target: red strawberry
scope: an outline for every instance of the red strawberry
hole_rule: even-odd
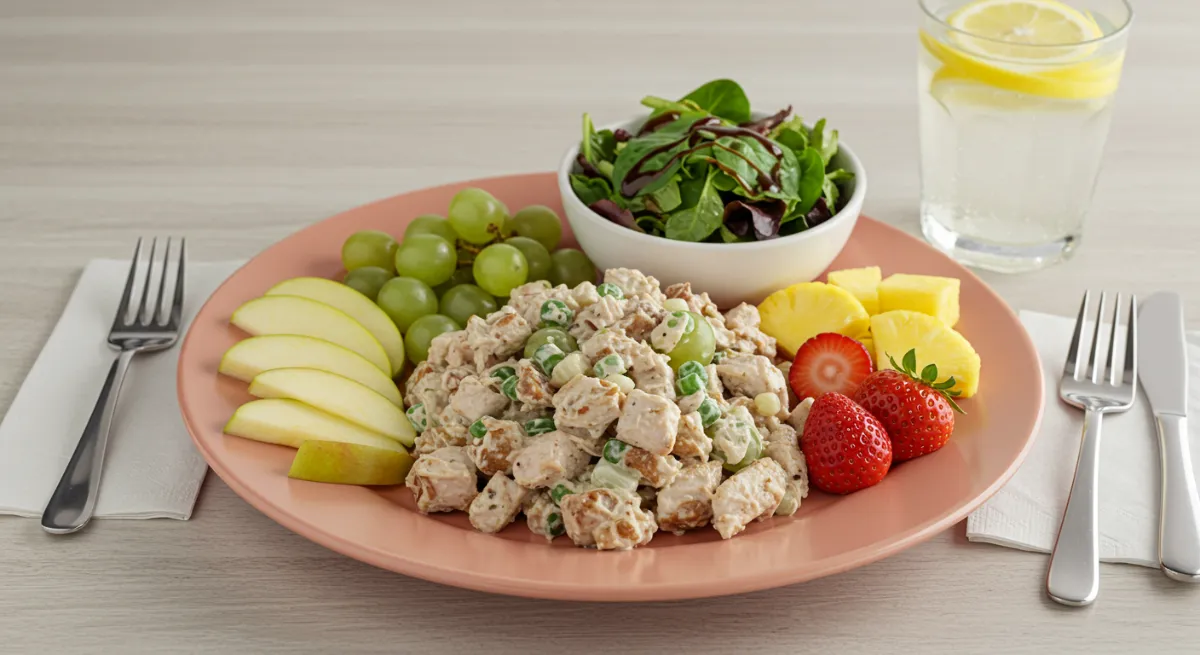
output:
[[[955,411],[962,412],[953,399],[954,392],[947,392],[955,383],[953,378],[937,384],[937,367],[930,363],[917,375],[915,350],[910,350],[899,365],[889,357],[893,366],[899,370],[882,370],[870,375],[854,394],[854,400],[879,420],[891,438],[894,460],[898,462],[911,459],[934,452],[944,446],[954,431]]]
[[[871,356],[861,342],[836,333],[821,333],[804,342],[798,350],[789,373],[789,383],[800,400],[808,397],[819,398],[823,393],[836,392],[850,397],[863,380],[875,370]]]
[[[889,470],[892,460],[892,446],[884,427],[876,418],[844,395],[835,392],[822,395],[812,405],[801,440],[801,447],[806,459],[810,481],[816,488],[829,493],[846,494],[874,485],[881,481]]]

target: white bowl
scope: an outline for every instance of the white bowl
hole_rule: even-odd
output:
[[[859,217],[867,187],[865,169],[850,148],[840,142],[835,164],[853,173],[855,178],[849,184],[850,195],[843,209],[822,224],[797,234],[769,240],[734,244],[684,242],[645,234],[617,225],[591,210],[579,200],[570,186],[569,177],[578,154],[578,142],[566,151],[558,171],[558,183],[566,216],[579,243],[600,270],[617,267],[634,268],[657,278],[664,285],[689,281],[695,291],[706,291],[719,306],[727,308],[742,302],[756,303],[775,290],[799,282],[811,281],[823,272],[844,247]],[[610,126],[606,129],[624,128],[634,134],[646,118],[641,118]]]

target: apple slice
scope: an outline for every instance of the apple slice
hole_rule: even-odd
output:
[[[266,292],[266,296],[287,295],[302,297],[324,303],[341,311],[357,321],[371,333],[382,346],[392,366],[391,375],[396,376],[401,372],[405,361],[405,349],[400,331],[390,317],[370,299],[346,285],[327,279],[315,277],[298,277],[281,282]]]
[[[353,380],[323,370],[304,368],[284,368],[265,371],[254,378],[249,387],[250,394],[260,398],[287,398],[300,401],[320,410],[347,420],[396,440],[410,447],[414,445],[416,434],[404,411],[376,392]]]
[[[406,452],[403,446],[394,440],[345,420],[318,410],[301,402],[288,399],[264,399],[249,402],[238,408],[223,430],[227,434],[266,443],[298,448],[304,443],[311,440],[351,443],[394,452]]]
[[[381,394],[395,405],[402,406],[402,396],[395,382],[388,376],[358,354],[330,342],[310,337],[294,335],[264,335],[246,339],[236,344],[225,353],[219,365],[219,372],[234,378],[248,382],[263,371],[281,368],[310,368],[322,370],[349,378]]]
[[[231,323],[254,336],[281,334],[307,336],[325,340],[346,348],[362,356],[387,375],[392,376],[391,363],[382,346],[368,330],[348,315],[324,303],[296,296],[265,296],[247,302],[235,310],[231,318]]]
[[[405,451],[398,452],[351,443],[309,440],[301,444],[288,474],[289,478],[318,482],[357,485],[401,485],[415,460]]]

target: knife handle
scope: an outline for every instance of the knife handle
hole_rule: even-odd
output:
[[[1162,491],[1160,522],[1159,557],[1161,569],[1169,577],[1178,581],[1200,582],[1200,505],[1189,446],[1186,416],[1159,413],[1156,418],[1160,444]]]

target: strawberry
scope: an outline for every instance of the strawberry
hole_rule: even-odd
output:
[[[953,398],[958,392],[948,391],[956,384],[953,377],[937,383],[937,365],[929,364],[917,375],[915,350],[910,350],[899,365],[889,356],[892,366],[899,370],[882,370],[870,375],[854,394],[854,400],[879,420],[891,438],[894,460],[898,462],[911,459],[934,452],[943,447],[954,431],[955,412],[962,412]]]
[[[812,406],[804,428],[801,447],[806,459],[810,481],[816,488],[829,493],[846,494],[874,485],[881,481],[889,470],[892,460],[892,447],[885,428],[875,417],[844,395],[832,391],[817,398]]]
[[[804,342],[798,350],[789,373],[789,383],[800,400],[808,397],[819,398],[823,393],[836,392],[850,397],[863,380],[875,370],[872,358],[862,343],[837,333],[821,333]]]

